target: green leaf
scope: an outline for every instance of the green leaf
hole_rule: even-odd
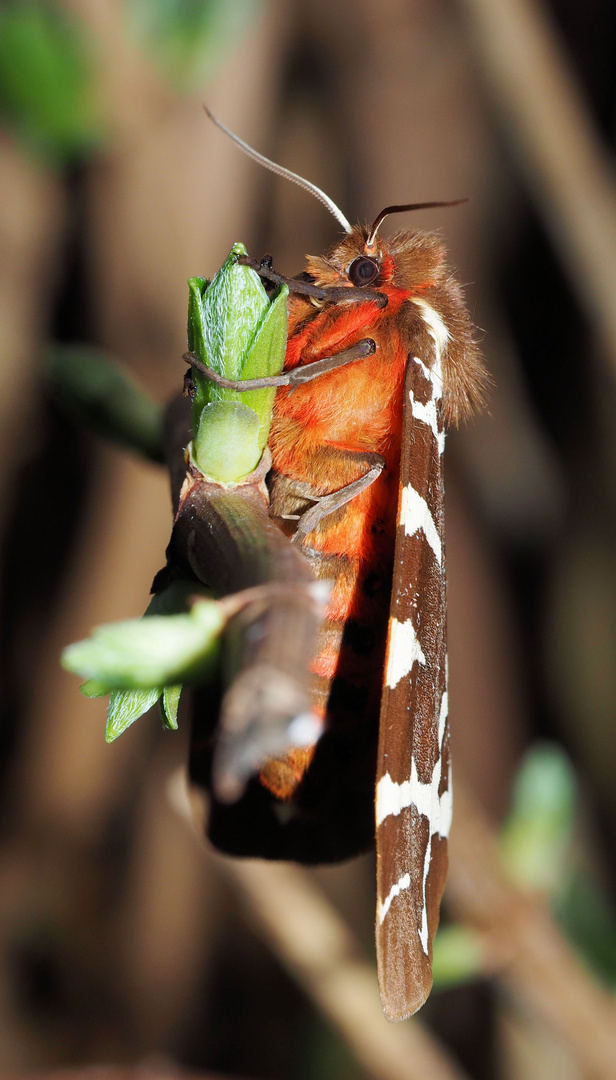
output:
[[[0,6],[0,114],[19,136],[52,163],[62,163],[92,149],[100,139],[101,129],[98,104],[94,96],[92,54],[80,25],[56,4],[34,0],[10,0]]]
[[[259,327],[270,307],[270,300],[257,273],[249,267],[239,264],[236,257],[247,255],[244,244],[236,243],[222,266],[203,295],[203,326],[205,354],[209,359],[209,365],[219,374],[231,379],[241,379],[246,358],[256,336]],[[211,383],[211,400],[238,400],[237,392],[213,387]]]
[[[197,277],[188,278],[189,296],[188,321],[188,349],[196,353],[202,361],[207,363],[206,356],[203,299],[204,294],[210,283],[207,278]]]
[[[110,693],[110,688],[107,684],[99,682],[95,680],[88,680],[81,685],[79,689],[84,696],[92,699],[104,696]]]
[[[242,379],[246,380],[279,374],[283,368],[286,350],[288,323],[287,299],[289,290],[286,285],[281,287],[280,291],[270,306],[257,332],[242,369]],[[268,388],[241,393],[241,400],[243,404],[250,407],[259,418],[259,446],[262,453],[268,439],[276,388]]]
[[[162,698],[162,708],[163,722],[166,727],[171,730],[177,730],[178,726],[178,714],[179,702],[182,689],[182,684],[171,686],[164,687]]]
[[[435,938],[433,948],[433,976],[435,989],[444,989],[476,979],[482,973],[485,955],[481,937],[472,929],[456,925],[440,926]]]
[[[123,690],[115,691],[111,694],[108,708],[105,740],[110,743],[120,736],[131,724],[147,712],[158,700],[162,692],[160,688],[151,688],[149,689]]]
[[[574,825],[577,794],[575,775],[569,759],[561,749],[548,743],[540,743],[531,749],[524,759],[514,783],[512,809],[501,833],[501,850],[503,859],[509,872],[516,882],[526,888],[554,893],[568,871],[568,854]]]
[[[163,408],[145,393],[124,367],[99,350],[84,346],[57,346],[49,351],[45,364],[45,373],[56,400],[75,420],[101,436],[133,450],[158,463],[163,462]]]
[[[67,647],[62,656],[62,663],[65,668],[114,689],[144,689],[184,682],[193,682],[206,677],[215,663],[218,649],[218,637],[225,621],[220,608],[215,601],[201,600],[185,615],[150,615],[146,618],[109,624],[96,628],[89,639]]]

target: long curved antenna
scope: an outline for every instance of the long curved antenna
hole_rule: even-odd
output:
[[[440,201],[388,206],[379,213],[370,230],[366,243],[367,248],[372,246],[375,240],[377,232],[383,220],[391,214],[401,212],[433,208],[442,207],[449,207],[459,205],[469,201],[466,198],[450,201]]]
[[[321,201],[337,220],[347,234],[352,231],[350,223],[333,201],[318,187],[295,173],[277,164],[258,152],[240,138],[215,117],[205,104],[203,107],[210,120],[229,137],[250,157],[274,173],[295,183]]]

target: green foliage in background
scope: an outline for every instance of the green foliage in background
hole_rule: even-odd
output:
[[[104,138],[104,124],[96,87],[96,42],[91,40],[79,19],[54,0],[0,0],[0,120],[20,140],[48,164],[59,168],[94,150]],[[136,41],[178,90],[201,89],[242,35],[248,31],[265,0],[123,0],[127,26]]]
[[[579,867],[574,867],[553,903],[554,913],[565,933],[581,955],[598,976],[616,992],[616,912],[595,879]]]
[[[264,5],[262,0],[167,0],[125,0],[131,28],[135,36],[174,85],[181,90],[201,88],[213,75],[227,52],[250,27],[255,16]]]
[[[435,938],[433,950],[433,971],[434,989],[443,990],[474,980],[481,974],[484,964],[484,950],[481,935],[472,929],[458,925],[449,924],[440,927]]]
[[[616,912],[593,875],[591,861],[579,857],[577,834],[579,791],[574,769],[568,757],[560,747],[547,743],[536,743],[524,757],[514,783],[511,810],[501,832],[500,847],[503,864],[509,876],[522,891],[544,895],[557,921],[582,958],[605,983],[616,990]],[[481,936],[465,927],[447,925],[439,929],[435,940],[433,971],[435,989],[444,989],[480,977],[485,966]]]
[[[93,51],[77,21],[53,3],[33,0],[6,0],[0,6],[0,117],[14,134],[52,165],[61,165],[92,149],[101,138],[101,127],[94,88]]]
[[[572,837],[575,824],[578,794],[574,770],[565,752],[553,744],[539,743],[524,757],[513,786],[511,811],[501,833],[501,852],[509,875],[524,889],[543,892],[548,896],[557,894],[570,862]]]
[[[148,396],[132,377],[127,368],[102,351],[86,345],[56,345],[50,349],[44,361],[44,371],[48,386],[56,402],[75,421],[101,437],[138,452],[149,460],[159,463],[163,462],[163,407]]]
[[[609,986],[616,992],[616,913],[613,906],[595,880],[576,866],[572,873],[564,883],[559,896],[554,898],[553,911],[565,933],[592,970]]]
[[[565,752],[553,744],[539,743],[524,758],[514,786],[512,809],[502,835],[502,854],[509,873],[522,888],[544,893],[558,922],[581,956],[606,983],[616,989],[616,912],[593,874],[592,861],[583,857],[577,834],[579,791],[574,769]]]

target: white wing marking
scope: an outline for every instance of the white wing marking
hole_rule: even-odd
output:
[[[387,897],[384,902],[378,901],[377,906],[377,915],[379,924],[383,923],[393,899],[410,886],[410,876],[407,872],[398,882],[393,885]]]
[[[385,683],[390,689],[394,689],[401,680],[411,672],[413,665],[416,661],[425,666],[426,661],[411,618],[401,623],[393,617],[390,621],[389,646],[385,679]]]
[[[421,528],[440,566],[442,562],[442,544],[431,512],[425,500],[409,484],[402,489],[399,523],[403,525],[407,536],[412,536]]]
[[[428,937],[426,895],[427,880],[430,866],[432,839],[435,834],[444,839],[448,836],[452,817],[452,799],[451,786],[439,796],[442,771],[443,742],[445,733],[448,705],[448,694],[446,690],[442,694],[438,728],[439,754],[429,782],[424,784],[419,780],[415,761],[412,762],[410,779],[401,783],[394,782],[388,772],[378,782],[376,793],[376,820],[377,828],[389,815],[397,815],[406,807],[415,807],[419,815],[427,817],[430,827],[430,831],[424,859],[422,890],[422,923],[419,934],[424,952],[428,952]],[[378,904],[378,917],[382,925],[393,899],[404,889],[410,887],[410,877],[407,872],[392,888],[385,901]]]

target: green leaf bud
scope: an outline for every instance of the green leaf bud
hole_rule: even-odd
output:
[[[245,247],[238,242],[210,284],[203,278],[189,279],[188,343],[190,348],[203,363],[225,378],[241,381],[279,374],[284,364],[287,329],[287,286],[281,287],[272,301],[255,271],[238,263],[238,257],[247,253]],[[194,390],[192,409],[194,437],[191,453],[192,461],[203,474],[216,481],[227,483],[239,481],[257,466],[268,438],[275,388],[266,388],[244,392],[217,387],[195,368],[193,372]],[[218,407],[224,403],[242,407],[225,412]],[[251,420],[247,410],[251,410],[257,420]]]

